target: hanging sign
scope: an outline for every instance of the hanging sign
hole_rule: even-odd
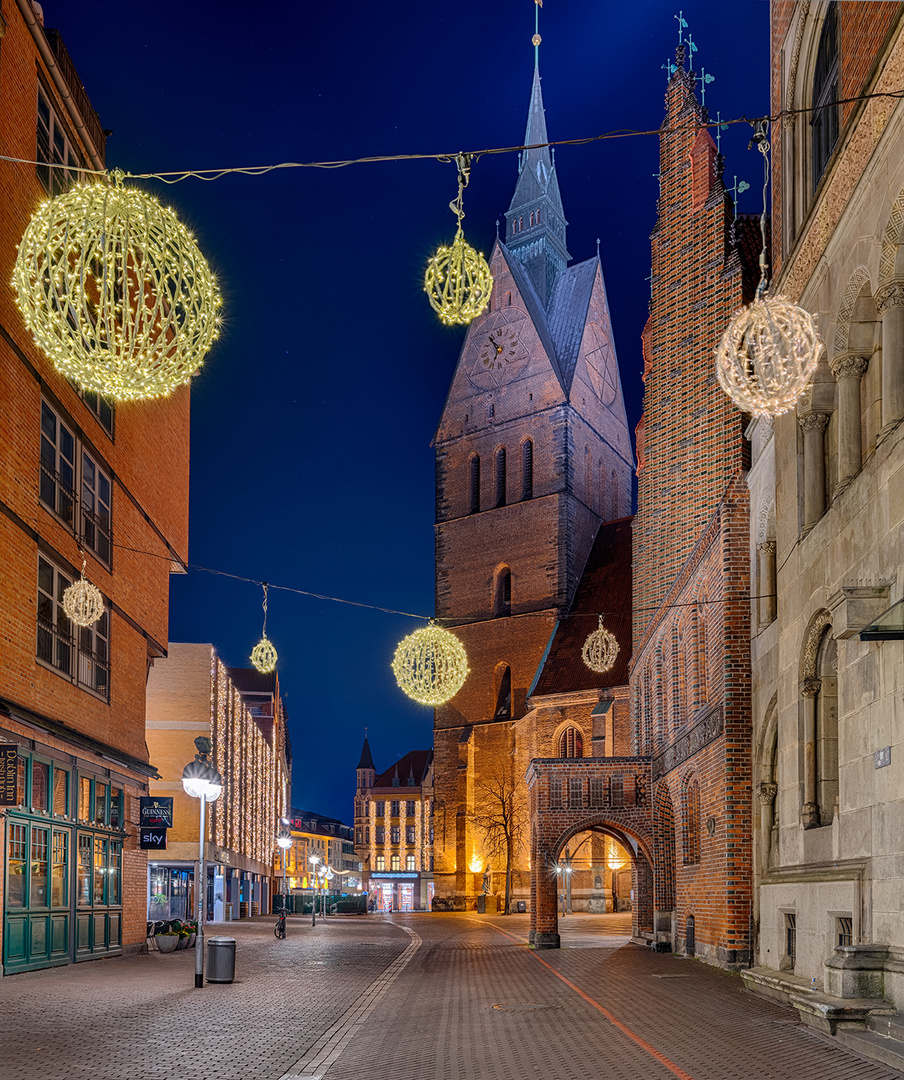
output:
[[[140,798],[140,826],[143,830],[148,827],[165,829],[173,827],[173,797],[167,797],[146,796]]]
[[[139,845],[141,849],[164,850],[167,848],[167,832],[166,828],[156,827],[146,827],[142,826],[139,831]]]
[[[18,746],[14,744],[0,744],[0,806],[18,806],[17,784]]]

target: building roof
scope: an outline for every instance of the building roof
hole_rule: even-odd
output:
[[[388,769],[376,778],[374,787],[407,786],[408,779],[413,777],[415,786],[420,786],[426,777],[433,760],[433,750],[419,750],[409,752]],[[394,779],[398,779],[398,785],[393,784]]]
[[[555,345],[558,363],[566,390],[570,387],[577,363],[595,277],[599,262],[598,255],[583,262],[567,267],[556,276],[548,309],[548,318],[551,334]]]
[[[601,525],[580,581],[569,616],[558,622],[529,696],[542,696],[627,685],[632,648],[632,516]],[[597,618],[601,612],[605,615],[604,626],[617,637],[619,652],[612,669],[605,673],[592,672],[583,662],[582,650],[587,637],[598,627]]]
[[[364,769],[375,770],[369,743],[367,737],[365,737],[359,762],[356,768],[359,770]]]
[[[247,668],[229,667],[227,672],[236,687],[241,693],[276,694],[276,673],[264,674],[253,668]]]

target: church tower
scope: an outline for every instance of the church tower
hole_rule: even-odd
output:
[[[507,212],[505,242],[496,240],[490,259],[494,282],[489,308],[468,327],[436,436],[436,615],[461,638],[469,654],[470,676],[458,696],[435,712],[435,874],[437,907],[462,909],[473,905],[484,875],[471,820],[487,777],[511,772],[516,739],[514,723],[527,712],[527,698],[558,621],[567,614],[600,524],[630,514],[634,464],[602,271],[598,256],[569,267],[565,219],[554,160],[548,142],[539,68],[535,62],[525,139],[514,196]]]

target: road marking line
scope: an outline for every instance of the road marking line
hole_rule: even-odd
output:
[[[396,924],[412,938],[411,943],[369,986],[339,1020],[334,1023],[279,1080],[321,1080],[347,1047],[422,944],[422,940],[413,930],[402,924]]]
[[[559,972],[554,967],[539,956],[536,951],[533,950],[528,954],[545,967],[620,1030],[672,1073],[679,1080],[694,1080],[691,1076],[614,1016],[612,1013]],[[522,944],[523,940],[490,923],[483,923],[518,944]]]

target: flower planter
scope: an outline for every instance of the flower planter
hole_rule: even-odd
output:
[[[177,946],[177,950],[183,950],[187,948],[188,944],[188,935],[179,935],[178,940]]]
[[[196,938],[196,933],[190,933],[188,940],[188,948],[191,948],[195,946]]]
[[[168,953],[176,950],[180,940],[179,935],[175,934],[157,934],[154,939],[157,945],[158,949],[161,953]]]

